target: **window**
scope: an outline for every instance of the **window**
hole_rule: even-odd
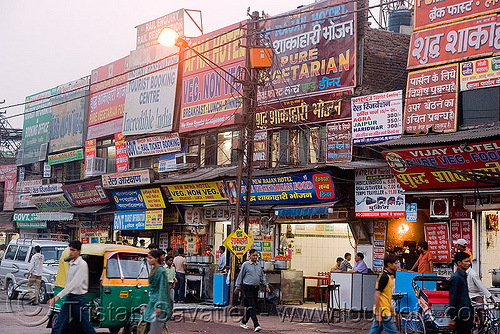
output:
[[[309,145],[310,163],[317,163],[326,161],[326,129],[325,125],[320,127],[314,127],[310,129],[309,134]]]
[[[159,161],[159,156],[148,156],[150,157],[135,158],[133,161],[133,165],[134,169],[135,169],[156,168],[157,170]]]
[[[225,132],[223,133],[219,133],[218,135],[217,152],[217,165],[224,165],[231,164],[232,137],[232,132]]]
[[[77,161],[66,163],[64,165],[64,180],[67,181],[78,180],[83,179],[84,165],[84,163],[82,159],[81,161]]]
[[[20,261],[25,261],[26,259],[26,257],[29,251],[29,246],[20,246],[16,256],[15,260]]]
[[[107,138],[105,139],[97,140],[96,145],[96,156],[102,158],[106,158],[106,167],[107,173],[116,173],[116,154],[115,143],[114,138]]]
[[[217,139],[216,135],[208,135],[203,137],[202,138],[202,149],[204,153],[202,158],[202,162],[204,166],[213,166],[217,164]]]
[[[9,246],[4,256],[4,259],[9,260],[13,260],[18,248],[18,246],[16,245],[9,245]]]
[[[492,88],[487,88],[465,91],[461,93],[461,99],[462,111],[460,119],[460,126],[463,127],[480,125],[499,121],[500,97],[500,87],[490,87]]]
[[[145,255],[129,254],[120,253],[113,256],[107,261],[107,269],[106,278],[121,278],[130,279],[139,277],[140,278],[148,278],[149,271]]]
[[[300,165],[307,164],[311,155],[310,150],[310,141],[311,135],[313,135],[309,129],[294,129],[292,130],[280,130],[277,132],[272,133],[270,146],[271,154],[271,166],[274,167],[277,165]]]

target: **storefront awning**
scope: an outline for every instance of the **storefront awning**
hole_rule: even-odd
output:
[[[335,205],[336,201],[334,202],[330,202],[316,205],[304,206],[277,207],[273,209],[274,213],[274,216],[279,217],[305,216],[322,215],[332,214],[334,212],[333,207]]]
[[[76,214],[93,214],[103,210],[111,208],[110,207],[110,205],[92,205],[88,206],[78,207],[73,207],[61,210],[61,212],[66,212]]]

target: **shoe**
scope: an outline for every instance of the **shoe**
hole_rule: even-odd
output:
[[[263,329],[259,326],[258,326],[254,329],[255,332],[259,332]]]
[[[246,330],[247,329],[249,329],[249,326],[245,324],[241,324],[240,327]]]

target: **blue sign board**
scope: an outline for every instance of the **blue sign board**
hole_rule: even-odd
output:
[[[335,201],[337,198],[330,172],[319,172],[315,173],[302,173],[287,175],[252,178],[250,205],[277,204],[293,204],[316,203],[331,201]],[[230,204],[236,204],[237,198],[236,179],[226,181]],[[246,202],[246,188],[247,184],[246,180],[242,180],[241,201],[242,204]]]
[[[111,191],[117,209],[122,210],[140,210],[147,209],[144,199],[140,190],[128,190],[124,191]]]
[[[147,211],[139,211],[117,212],[114,215],[114,222],[113,226],[114,230],[142,230],[163,229],[163,210],[149,210]]]
[[[417,203],[406,203],[405,218],[406,222],[417,222]]]

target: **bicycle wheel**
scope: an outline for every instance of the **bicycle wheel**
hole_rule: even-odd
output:
[[[488,321],[486,325],[485,323],[484,329],[479,332],[482,334],[500,334],[500,325],[499,320],[494,320],[496,321]]]
[[[424,321],[422,316],[419,312],[413,311],[403,318],[404,326],[404,333],[407,334],[426,334],[426,330]]]

